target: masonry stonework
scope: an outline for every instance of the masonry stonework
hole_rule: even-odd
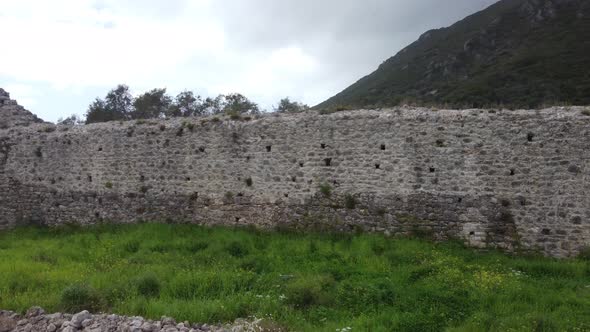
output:
[[[268,115],[250,121],[229,119],[199,118],[118,122],[71,127],[37,124],[0,130],[0,229],[25,224],[58,225],[68,223],[91,224],[106,221],[124,223],[147,221],[312,229],[364,230],[396,234],[425,234],[439,239],[458,238],[473,246],[540,251],[558,257],[573,256],[590,244],[590,118],[579,108],[530,111],[439,110],[400,108],[380,111],[362,110],[322,115],[315,112],[291,115]]]

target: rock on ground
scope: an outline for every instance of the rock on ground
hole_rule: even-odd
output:
[[[47,314],[41,307],[31,307],[24,316],[14,312],[0,310],[0,332],[35,332],[39,331],[48,332],[162,332],[260,332],[269,330],[262,327],[260,319],[248,320],[238,319],[233,324],[223,325],[191,324],[187,322],[176,322],[173,318],[163,317],[158,321],[147,320],[142,317],[132,317],[102,314],[92,314],[85,310],[74,315],[61,313]]]

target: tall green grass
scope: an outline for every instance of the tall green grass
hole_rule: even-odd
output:
[[[82,229],[69,227],[56,229],[22,228],[0,234],[0,308],[21,311],[37,304],[49,311],[75,311],[85,309],[156,318],[165,315],[184,320],[212,323],[232,321],[237,318],[261,317],[294,331],[333,331],[347,327],[357,331],[590,331],[590,267],[585,259],[562,261],[539,257],[513,257],[495,252],[481,253],[454,243],[436,244],[420,240],[387,238],[379,235],[305,234],[266,232],[181,225],[144,224],[129,226],[105,225]]]

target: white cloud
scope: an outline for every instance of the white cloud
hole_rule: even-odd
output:
[[[239,91],[267,108],[283,97],[288,96],[313,105],[338,92],[416,38],[426,29],[449,23],[495,0],[459,0],[431,15],[422,15],[425,9],[437,5],[439,0],[372,0],[368,1],[340,0],[315,1],[229,0],[0,0],[0,25],[2,48],[0,55],[0,84],[23,104],[42,117],[51,120],[74,113],[83,114],[94,93],[100,97],[118,83],[128,84],[136,94],[157,87],[166,87],[172,95],[186,89],[209,95]]]

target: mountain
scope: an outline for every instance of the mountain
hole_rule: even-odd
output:
[[[484,10],[470,16],[449,27],[428,31],[416,41],[380,65],[378,69],[335,96],[315,107],[320,109],[340,107],[372,107],[397,105],[401,103],[440,104],[456,107],[480,107],[496,105],[533,108],[546,104],[562,103],[581,105],[590,105],[590,0],[502,0]]]

